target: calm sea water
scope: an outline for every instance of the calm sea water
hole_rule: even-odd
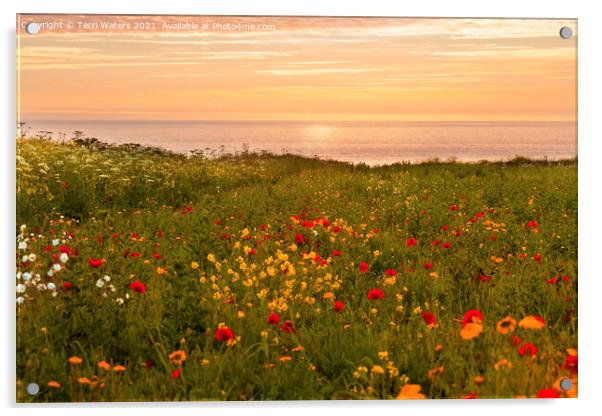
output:
[[[59,137],[59,132],[71,133],[75,130],[81,130],[87,135],[112,143],[137,143],[161,147],[178,152],[209,149],[231,152],[241,151],[245,146],[250,150],[266,150],[276,153],[287,152],[302,155],[354,162],[362,162],[372,165],[393,163],[403,161],[415,162],[437,157],[443,159],[454,157],[461,161],[502,160],[519,155],[527,157],[557,159],[577,156],[577,124],[570,122],[303,122],[189,121],[49,121],[39,120],[26,123],[33,133],[42,130],[52,131],[55,138]]]

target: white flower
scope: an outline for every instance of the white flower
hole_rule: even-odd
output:
[[[30,280],[31,278],[31,273],[29,272],[24,272],[21,277],[22,277],[22,280],[26,282]]]
[[[58,246],[60,244],[60,240],[58,239],[53,239],[52,241],[52,245],[54,246]]]
[[[103,292],[101,296],[104,298],[107,298],[107,293],[105,292]]]
[[[23,223],[20,227],[21,234],[22,232],[23,234],[26,229],[26,225],[24,224]]]
[[[29,261],[29,257],[28,255],[24,255],[23,257],[22,255],[22,262],[25,263]]]
[[[59,260],[63,263],[66,263],[69,259],[69,257],[67,253],[61,253],[60,258],[59,256]]]
[[[22,296],[20,296],[16,298],[16,302],[19,304],[23,304],[25,300]]]
[[[21,272],[17,272],[16,277],[17,281],[18,280],[22,278],[22,274]]]
[[[18,284],[16,287],[16,292],[19,293],[25,293],[26,289],[26,286],[23,284]]]
[[[25,241],[23,241],[19,243],[18,248],[18,249],[22,250],[26,250],[27,248],[27,242]]]
[[[122,298],[118,298],[114,301],[119,305],[123,305],[124,301]]]
[[[106,275],[102,278],[107,282],[109,282],[111,279],[112,278],[108,275]]]
[[[103,279],[99,279],[96,281],[96,285],[99,289],[100,288],[104,287],[105,283]]]
[[[57,264],[53,264],[52,268],[57,272],[61,270],[61,268],[62,268],[60,264],[56,263]]]
[[[46,290],[47,288],[46,284],[42,283],[37,285],[37,289],[40,291]]]
[[[50,282],[49,282],[47,286],[48,290],[55,290],[56,287],[54,283]]]
[[[30,262],[35,262],[37,258],[37,255],[34,253],[30,253],[32,254],[29,254],[28,258]]]
[[[48,271],[47,274],[48,277],[52,277],[54,276],[54,272],[52,269]]]

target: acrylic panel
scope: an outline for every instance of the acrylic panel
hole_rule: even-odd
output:
[[[577,20],[565,19],[107,15],[17,14],[16,260],[17,402],[520,398],[574,398],[578,390],[577,294]]]

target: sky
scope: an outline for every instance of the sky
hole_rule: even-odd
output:
[[[575,121],[577,94],[577,20],[502,19],[275,17],[47,15],[17,15],[18,120],[253,120],[376,121]],[[567,40],[559,37],[559,28],[568,25],[576,35]],[[25,24],[36,22],[40,31],[32,35],[25,32]]]

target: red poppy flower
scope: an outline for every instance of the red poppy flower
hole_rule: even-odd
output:
[[[345,304],[341,301],[335,301],[334,306],[334,311],[338,313],[339,312],[343,311],[345,307]]]
[[[559,394],[555,389],[551,388],[547,388],[541,390],[537,393],[536,398],[560,398]]]
[[[342,253],[342,251],[338,250],[333,250],[332,252],[332,256],[337,257],[339,257]]]
[[[215,221],[215,225],[221,225],[222,223],[222,221],[220,219],[216,219]]]
[[[570,371],[574,374],[578,374],[578,356],[576,355],[567,355],[565,359],[565,361],[562,367],[569,370]]]
[[[452,247],[451,243],[447,242],[444,242],[442,245],[442,246],[444,249],[448,249]]]
[[[530,343],[524,343],[518,350],[519,355],[524,357],[525,356],[536,356],[538,350],[536,346]]]
[[[141,253],[139,252],[132,252],[130,255],[130,257],[132,257],[136,258],[141,256]]]
[[[131,289],[136,292],[139,293],[143,294],[146,293],[146,287],[142,282],[138,281],[134,281],[130,283],[130,289]]]
[[[154,367],[154,363],[152,359],[149,359],[145,360],[144,364],[147,369],[150,369]]]
[[[432,244],[432,246],[438,246],[440,243],[440,241],[438,240],[434,240]]]
[[[272,325],[276,325],[280,322],[280,318],[281,319],[279,314],[275,312],[272,312],[268,317],[267,323],[271,324]]]
[[[450,207],[450,210],[453,211],[457,211],[458,208],[456,204],[452,204]]]
[[[173,379],[177,379],[180,376],[181,372],[181,368],[177,368],[171,372],[171,376]]]
[[[448,225],[445,225],[441,227],[441,230],[446,231],[450,228],[449,227]]]
[[[234,334],[232,330],[229,327],[225,326],[221,326],[216,330],[215,335],[215,341],[226,342],[234,339]]]
[[[72,288],[73,284],[71,282],[65,281],[63,284],[64,291],[65,290],[70,290]]]
[[[256,249],[250,249],[248,253],[250,255],[256,255],[257,252]]]
[[[416,246],[417,244],[417,240],[415,238],[411,237],[406,240],[406,247]]]
[[[364,273],[368,272],[369,268],[368,264],[366,262],[362,262],[359,267],[360,271],[360,272]]]
[[[537,228],[538,226],[538,225],[537,221],[532,220],[527,223],[527,227],[532,228]]]
[[[287,320],[283,322],[284,323],[280,326],[280,330],[283,332],[288,333],[296,333],[296,331],[291,320]]]
[[[520,345],[523,341],[519,336],[515,335],[511,337],[510,340],[511,345],[516,346]]]
[[[100,267],[103,263],[103,259],[99,259],[91,258],[88,262],[91,267],[96,268]]]
[[[433,265],[432,263],[424,263],[424,268],[428,270],[428,269],[432,269]]]
[[[436,324],[436,317],[434,313],[430,311],[425,311],[423,312],[422,312],[421,316],[425,323],[430,326]]]
[[[335,226],[335,228],[334,226],[332,230],[333,232],[334,233],[338,233],[342,231],[342,228],[339,226]]]
[[[551,285],[552,285],[558,282],[558,278],[557,277],[553,277],[553,278],[547,280],[547,283]]]
[[[385,272],[386,275],[389,276],[397,276],[398,273],[397,272],[395,269],[386,269]]]
[[[460,234],[462,234],[460,230],[456,229],[454,233],[454,235],[458,237],[462,235]]]
[[[379,289],[374,288],[370,290],[369,291],[367,295],[367,296],[369,300],[378,300],[383,298],[384,297],[384,293],[383,291]]]
[[[482,312],[480,310],[472,309],[473,310],[468,310],[465,314],[463,318],[462,325],[463,327],[467,325],[468,323],[472,323],[483,322],[484,320],[484,316]]]
[[[534,260],[538,262],[540,262],[542,258],[542,256],[538,253],[539,254],[535,254],[533,257]]]
[[[154,253],[153,251],[153,257],[158,260],[162,259],[162,257],[159,253],[155,251]]]
[[[295,240],[296,244],[303,244],[305,241],[305,239],[303,235],[298,233],[295,236]]]

